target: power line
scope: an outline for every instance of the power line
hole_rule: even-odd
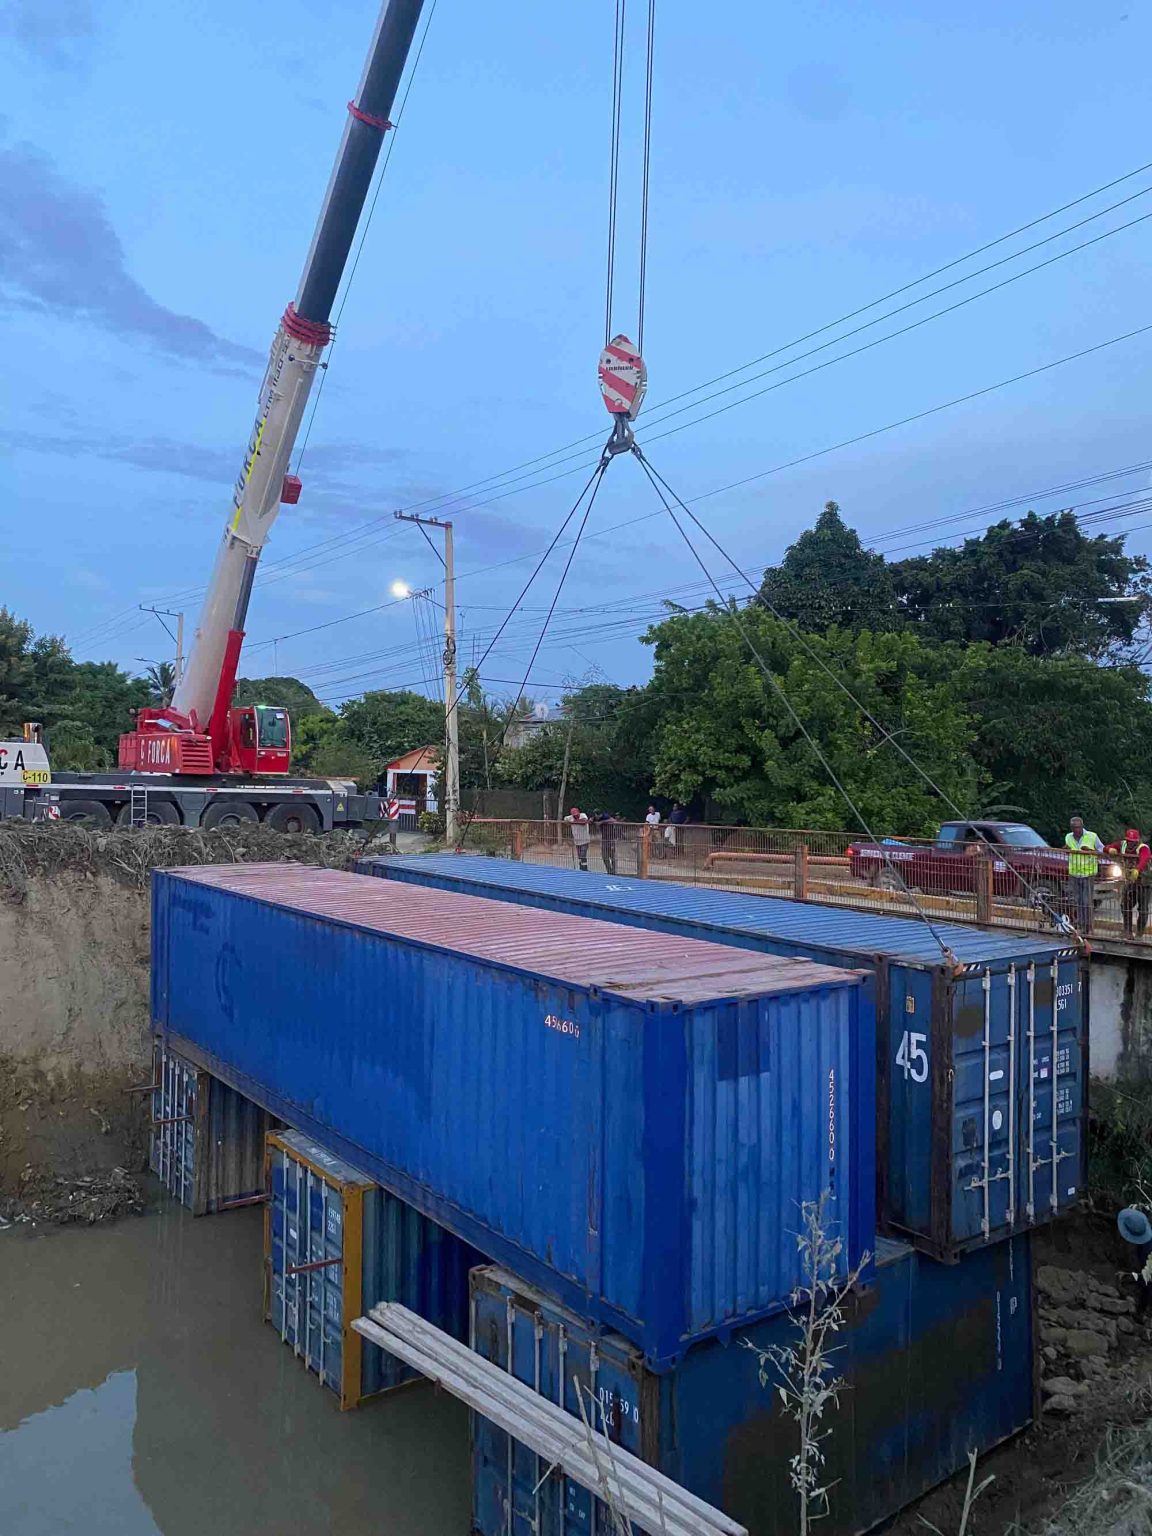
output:
[[[1041,375],[1152,331],[1152,324],[1148,324],[1054,360],[869,430],[689,498],[690,505],[698,503],[859,444],[1013,385]],[[387,603],[337,617],[324,623],[276,637],[280,641],[316,632],[378,612],[395,605]],[[457,581],[507,567],[534,558],[533,554],[526,554],[460,573]],[[656,517],[658,513],[637,516],[588,536],[596,539]],[[253,648],[274,643],[270,640],[254,642]]]
[[[761,655],[746,626],[738,609],[730,608],[729,613],[745,645],[757,662],[763,675],[831,782],[870,841],[877,846],[889,869],[940,948],[945,960],[955,964],[954,955],[879,840],[871,830],[868,821],[792,703],[783,687]],[[664,491],[662,479],[656,476],[643,454],[637,448],[636,455],[643,470],[694,559],[722,602],[723,594],[680,520]],[[693,514],[676,498],[686,513],[700,526]]]
[[[738,367],[716,376],[659,403],[649,411],[649,421],[653,423],[653,412],[659,412],[666,407],[758,365],[842,325],[937,277],[1034,228],[1152,169],[1151,161],[1086,193],[972,250],[862,306],[799,337],[792,341],[781,345]],[[515,483],[511,477],[530,478],[517,472],[533,469],[585,445],[598,441],[600,434],[590,434],[557,449],[524,462],[509,469],[470,483],[456,491],[448,492],[410,504],[405,510],[415,510],[460,501],[471,492],[501,483]],[[303,558],[311,551],[327,547],[332,543],[346,539],[363,537],[386,520],[387,514],[364,523],[359,530],[350,530],[349,535],[338,535],[308,547],[285,559],[296,560]],[[546,485],[577,470],[569,470],[532,485],[522,486],[524,490],[534,489],[539,485]],[[1091,216],[1097,219],[1122,204],[1118,203]],[[1054,239],[1069,231],[1065,230],[1047,238]],[[1076,228],[1090,221],[1086,219],[1069,228]],[[184,599],[196,595],[195,591],[190,594],[179,594]],[[932,296],[924,295],[922,301]],[[1036,249],[1035,245],[1025,249]],[[1008,256],[1005,260],[1016,259]],[[480,505],[490,504],[483,501]],[[1133,195],[1141,196],[1143,192]]]

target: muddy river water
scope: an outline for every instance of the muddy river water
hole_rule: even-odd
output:
[[[194,1221],[180,1208],[157,1197],[146,1215],[103,1227],[0,1230],[0,1533],[4,1536],[273,1536],[465,1536],[470,1521],[467,1414],[458,1402],[419,1383],[345,1414],[261,1318],[262,1216],[250,1209]]]

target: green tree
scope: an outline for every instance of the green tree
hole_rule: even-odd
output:
[[[655,709],[646,690],[595,683],[569,690],[561,702],[561,718],[535,729],[525,745],[507,753],[501,763],[508,781],[526,789],[559,791],[563,782],[569,803],[582,802],[592,808],[606,808],[634,819],[642,816],[652,791],[652,751],[651,730]],[[564,770],[565,754],[568,758],[567,775]]]
[[[427,746],[435,747],[438,759],[444,735],[444,711],[441,703],[410,691],[373,691],[343,704],[338,712],[344,738],[355,746],[374,764],[377,775],[390,761],[408,752]]]
[[[149,693],[149,703],[159,707],[166,707],[171,704],[176,684],[175,666],[166,660],[148,665],[144,677]]]
[[[1152,712],[1148,677],[1136,667],[1105,668],[1079,657],[1037,658],[1016,647],[979,646],[959,653],[954,683],[971,717],[980,722],[971,747],[987,781],[995,784],[1048,839],[1062,839],[1071,815],[1078,813],[1106,839],[1132,825],[1152,831],[1152,771],[1147,744],[1152,738]]]
[[[931,776],[965,810],[976,806],[983,784],[970,747],[974,724],[952,681],[953,658],[905,633],[852,635],[842,630],[807,640],[834,676],[824,673],[789,629],[760,608],[750,606],[738,615],[776,682],[874,832],[929,833],[945,813],[940,799],[900,756],[887,738],[895,735]],[[700,794],[715,800],[734,819],[760,824],[860,831],[847,804],[741,636],[734,610],[714,608],[696,615],[671,615],[645,637],[655,648],[655,674],[650,690],[662,706],[655,732],[655,780],[660,792],[685,802]],[[833,679],[841,680],[879,723],[879,730]]]
[[[943,548],[889,567],[902,613],[918,633],[933,641],[1014,645],[1036,656],[1079,655],[1098,660],[1117,648],[1129,647],[1152,610],[1152,580],[1145,558],[1124,554],[1124,536],[1085,535],[1072,511],[1041,517],[1031,511],[1016,524],[1005,519],[957,548]]]
[[[809,632],[822,632],[834,626],[855,631],[890,629],[898,626],[898,614],[889,569],[883,557],[864,548],[856,532],[844,523],[837,503],[829,500],[813,528],[803,533],[788,549],[780,566],[766,569],[760,592],[765,602],[781,616]]]
[[[328,713],[311,688],[298,679],[290,676],[274,676],[256,679],[238,678],[232,702],[236,705],[265,704],[287,709],[294,722],[298,717]]]

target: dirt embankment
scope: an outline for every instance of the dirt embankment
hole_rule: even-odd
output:
[[[0,1219],[17,1212],[43,1219],[78,1214],[84,1219],[131,1205],[132,1186],[116,1170],[139,1172],[146,1158],[149,1096],[126,1091],[150,1080],[149,961],[149,884],[152,868],[206,863],[290,861],[344,867],[364,846],[344,836],[288,837],[260,828],[230,828],[207,834],[164,828],[96,833],[75,825],[0,824]]]

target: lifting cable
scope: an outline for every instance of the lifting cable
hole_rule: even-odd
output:
[[[847,698],[881,737],[880,745],[890,744],[932,791],[958,819],[968,821],[967,815],[944,787],[940,785],[882,722],[878,720],[811,643],[807,636],[769,601],[719,541],[641,452],[637,447],[634,452],[667,508],[663,493],[668,495],[751,591],[754,603],[766,609],[799,644],[807,655]],[[1030,883],[1022,871],[1005,861],[1009,871],[1034,906],[1045,913],[1057,928],[1063,929],[1083,944],[1084,938],[1063,915],[1056,912],[1045,892]],[[982,832],[978,832],[979,841],[993,854],[996,848]],[[886,863],[892,868],[892,860],[884,854]],[[719,591],[709,574],[705,572],[715,589]],[[899,883],[908,891],[902,878]]]
[[[637,445],[632,450],[655,492],[708,583],[733,621],[746,647],[751,653],[778,699],[868,838],[879,850],[892,875],[938,945],[946,962],[955,969],[960,969],[957,958],[887,852],[884,845],[871,830],[866,818],[799,714],[753,640],[738,609],[727,599],[693,543],[691,537],[678,516],[671,497]],[[676,502],[683,507],[677,496]]]

